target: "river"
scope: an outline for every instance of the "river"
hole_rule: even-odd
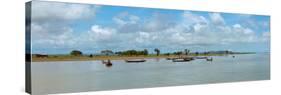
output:
[[[141,63],[127,63],[123,60],[112,60],[113,65],[111,67],[107,67],[99,61],[70,61],[48,62],[33,62],[31,67],[32,69],[32,94],[48,94],[57,93],[76,92],[87,91],[110,90],[120,89],[139,88],[153,87],[172,86],[184,85],[201,84],[213,83],[230,82],[244,81],[261,80],[266,80],[270,79],[270,55],[267,53],[259,53],[257,54],[245,54],[235,55],[235,57],[229,56],[214,56],[212,61],[208,61],[201,59],[194,60],[189,62],[172,62],[171,60],[161,59],[149,59],[145,62]]]

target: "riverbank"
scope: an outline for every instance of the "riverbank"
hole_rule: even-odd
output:
[[[160,58],[173,58],[186,57],[186,55],[158,55],[160,56],[154,55],[149,55],[143,56],[145,55],[133,56],[120,56],[116,55],[106,56],[91,56],[87,55],[79,56],[63,55],[49,55],[46,57],[40,57],[32,56],[32,62],[44,62],[61,61],[83,61],[100,60],[118,60],[135,59],[143,59]],[[193,57],[200,56],[204,56],[208,57],[213,56],[223,56],[238,55],[236,54],[209,54],[205,55],[201,54],[203,55],[189,55],[187,56]]]

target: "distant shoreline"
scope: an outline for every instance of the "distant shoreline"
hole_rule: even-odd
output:
[[[190,55],[158,55],[160,56],[153,55],[149,55],[143,56],[145,55],[133,56],[123,56],[113,55],[105,56],[107,55],[99,56],[93,56],[91,57],[87,55],[76,56],[66,55],[49,55],[45,57],[40,57],[32,56],[32,62],[45,62],[62,61],[87,61],[104,60],[119,60],[136,59],[144,59],[161,58],[177,58],[181,56],[188,56],[190,57],[203,56],[207,57],[212,56],[222,56],[239,55],[237,54],[202,54],[196,55],[192,54]],[[254,53],[240,53],[243,54],[256,54]]]

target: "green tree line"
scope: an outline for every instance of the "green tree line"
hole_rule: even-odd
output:
[[[121,51],[115,52],[115,54],[120,55],[126,55],[130,56],[137,55],[148,55],[149,53],[147,49],[143,49],[145,50],[138,50],[140,51],[136,50],[131,50]]]

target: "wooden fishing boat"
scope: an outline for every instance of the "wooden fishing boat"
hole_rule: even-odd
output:
[[[130,63],[134,63],[145,62],[147,60],[141,59],[132,59],[128,60],[125,60],[125,62]]]
[[[213,61],[213,60],[212,56],[211,58],[207,58],[206,61]]]
[[[102,64],[104,64],[108,67],[111,67],[113,65],[110,60],[104,61],[106,60],[102,60]]]
[[[108,67],[110,67],[114,64],[110,63],[104,64]]]
[[[175,58],[171,60],[174,62],[186,62],[194,60],[194,58],[190,57],[186,57],[188,58]]]

